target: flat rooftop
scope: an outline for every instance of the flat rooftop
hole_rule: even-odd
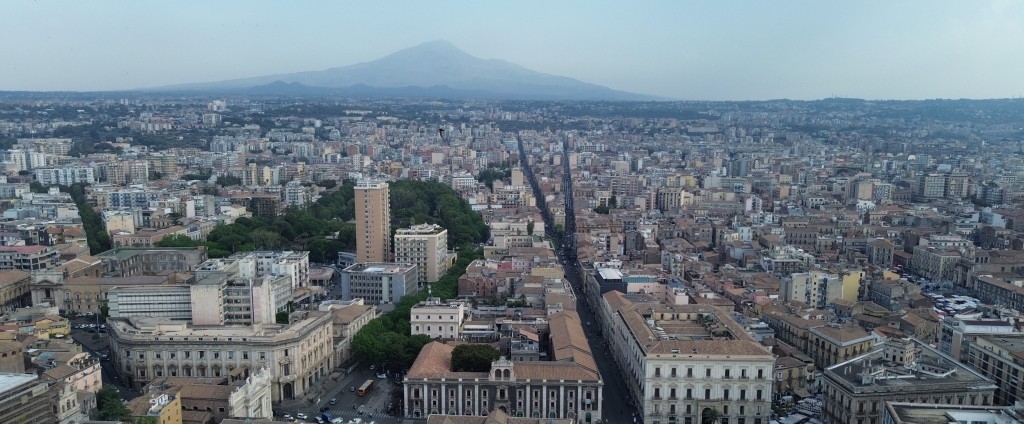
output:
[[[0,392],[2,392],[13,389],[24,384],[37,380],[39,378],[34,374],[4,373],[0,373]]]
[[[416,266],[411,264],[387,263],[357,263],[344,269],[343,272],[358,272],[371,273],[394,274],[407,272]]]
[[[972,389],[997,388],[993,382],[962,364],[915,339],[913,340],[917,358],[910,367],[884,359],[885,343],[870,352],[842,363],[829,367],[825,373],[851,387],[867,390],[885,389],[890,390],[933,390],[937,387],[947,387],[951,390],[960,387],[966,392]],[[864,374],[869,374],[872,378],[865,380]]]
[[[931,424],[946,424],[960,422],[982,422],[990,424],[1008,424],[1019,423],[1022,418],[1018,411],[1013,411],[1010,407],[988,406],[953,405],[893,402],[886,402],[886,407],[896,423]]]

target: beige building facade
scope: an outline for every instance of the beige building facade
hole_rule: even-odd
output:
[[[268,368],[272,376],[271,391],[273,401],[298,398],[306,394],[315,383],[327,377],[334,365],[332,329],[333,317],[329,313],[317,311],[303,312],[288,325],[220,326],[195,326],[163,319],[143,318],[109,319],[111,360],[116,370],[127,384],[133,387],[142,387],[155,378],[167,376],[198,377],[223,377],[240,367],[251,369]]]
[[[441,278],[454,263],[456,256],[448,251],[448,230],[434,224],[421,224],[408,228],[398,229],[394,237],[394,244],[395,262],[414,264],[418,265],[420,270],[420,284],[436,282]]]
[[[390,202],[389,193],[389,187],[388,182],[363,180],[358,182],[355,189],[356,252],[358,262],[388,262],[391,257]]]

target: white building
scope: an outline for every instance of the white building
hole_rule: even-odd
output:
[[[428,336],[432,339],[461,339],[463,326],[467,311],[464,304],[460,302],[448,302],[442,303],[439,298],[429,298],[425,301],[417,304],[411,308],[410,317],[411,335],[423,334]]]
[[[395,261],[399,263],[416,264],[419,268],[419,283],[429,283],[438,281],[454,263],[456,256],[448,251],[448,231],[437,224],[421,224],[406,228],[398,229],[394,237]]]
[[[92,167],[82,166],[74,167],[46,168],[39,168],[35,170],[36,181],[45,186],[56,185],[71,185],[77,183],[83,183],[92,184],[96,182],[95,175],[95,171]]]
[[[627,388],[638,402],[643,423],[657,424],[680,423],[698,423],[713,410],[720,414],[721,422],[740,423],[768,423],[770,417],[775,357],[754,340],[725,312],[713,307],[696,305],[664,305],[644,295],[627,295],[617,291],[605,293],[599,312],[608,345],[625,378]]]
[[[378,304],[396,302],[404,295],[418,292],[419,270],[418,265],[406,264],[382,263],[356,263],[342,270],[341,275],[342,295],[344,299],[363,298],[368,304]]]

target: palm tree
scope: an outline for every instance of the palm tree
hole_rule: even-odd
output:
[[[716,424],[721,417],[721,413],[717,409],[711,408],[707,408],[702,412],[701,421],[702,424]]]

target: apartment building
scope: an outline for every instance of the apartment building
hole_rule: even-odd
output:
[[[157,318],[109,318],[111,361],[116,371],[129,387],[141,388],[154,379],[167,376],[223,378],[239,367],[253,369],[268,368],[272,377],[271,385],[272,401],[304,397],[317,381],[327,378],[334,365],[332,334],[332,315],[325,312],[309,311],[299,313],[292,323],[286,325],[276,324],[245,326],[217,326],[193,325]]]
[[[927,403],[953,405],[992,405],[997,387],[993,382],[969,367],[915,339],[893,337],[871,352],[827,368],[824,373],[822,418],[827,423],[858,424],[880,424],[885,401]]]
[[[456,258],[455,254],[448,251],[448,231],[437,224],[420,224],[408,228],[398,229],[394,237],[394,252],[395,262],[418,265],[420,272],[419,284],[437,282],[454,263]]]
[[[48,384],[36,375],[26,374],[0,373],[0,422],[7,423],[48,423],[56,421],[56,416],[52,411],[48,389]]]
[[[1013,405],[1018,401],[1024,400],[1024,334],[1014,334],[1010,335],[993,335],[979,336],[969,348],[969,353],[965,362],[986,377],[996,382],[998,387],[995,393],[995,403],[999,405]]]
[[[713,410],[719,412],[721,423],[767,424],[770,418],[775,364],[774,356],[750,337],[729,315],[727,311],[708,306],[692,305],[667,305],[614,291],[603,294],[600,313],[610,350],[624,375],[628,389],[636,400],[644,423],[700,423]]]
[[[29,272],[18,270],[4,270],[0,272],[0,311],[10,311],[31,304],[31,286],[32,276]]]
[[[0,246],[0,270],[13,269],[27,271],[37,271],[52,268],[56,266],[58,257],[58,253],[56,249],[52,247],[40,245],[31,245],[29,246]]]
[[[785,302],[799,302],[815,308],[825,308],[830,301],[843,298],[843,281],[839,275],[815,270],[808,272],[791,274],[783,279],[779,292]]]
[[[1013,337],[1014,334],[1018,334],[1012,322],[1005,320],[989,318],[965,319],[954,317],[945,317],[941,322],[938,347],[941,352],[959,361],[966,361],[972,345],[978,337],[988,336],[997,337],[1008,336]]]
[[[358,262],[386,262],[391,259],[390,199],[388,182],[363,180],[357,183],[355,187],[356,254]]]
[[[87,420],[91,411],[96,408],[96,400],[95,395],[102,387],[100,364],[99,358],[88,353],[79,352],[63,363],[58,364],[42,372],[41,376],[49,385],[51,404],[59,424],[73,424]]]
[[[39,168],[34,170],[35,176],[37,181],[44,186],[61,185],[69,186],[76,183],[92,184],[96,182],[95,172],[94,168],[87,166],[72,166],[70,167],[44,168]]]
[[[806,351],[820,370],[830,366],[864,354],[873,349],[876,341],[875,337],[856,324],[850,323],[841,324],[835,323],[829,323],[824,325],[813,327],[808,330],[808,346]]]
[[[911,260],[911,269],[918,274],[927,278],[938,281],[955,281],[962,256],[957,247],[947,247],[915,246]]]
[[[342,270],[341,275],[342,294],[344,299],[363,298],[368,304],[379,304],[398,301],[404,295],[418,292],[419,270],[418,265],[408,264],[382,263],[356,263]]]
[[[362,300],[348,302],[334,300],[320,303],[319,311],[329,311],[333,316],[333,329],[335,364],[343,364],[352,357],[352,350],[351,346],[352,340],[362,327],[378,316],[379,310],[373,305],[364,305]]]

